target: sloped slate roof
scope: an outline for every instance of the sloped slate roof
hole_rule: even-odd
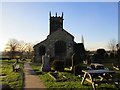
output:
[[[34,48],[40,44],[48,40],[46,39],[42,41],[33,46],[33,48]]]
[[[33,48],[34,48],[40,44],[41,44],[47,41],[48,39],[49,38],[53,36],[53,35],[59,33],[57,32],[61,31],[65,33],[73,38],[74,38],[74,36],[70,34],[70,33],[63,29],[64,30],[58,30],[47,36],[47,38],[39,43],[33,46]]]
[[[61,31],[64,33],[65,33],[73,38],[74,38],[74,36],[65,30],[64,29],[60,30],[58,30],[52,33],[52,34],[47,36],[47,38],[51,37],[55,34],[59,33]]]

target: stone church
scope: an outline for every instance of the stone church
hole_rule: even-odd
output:
[[[49,56],[50,55],[51,58],[55,60],[65,60],[69,55],[74,53],[75,52],[74,47],[77,44],[79,46],[75,41],[74,43],[74,36],[72,35],[64,29],[63,28],[63,12],[61,16],[57,16],[57,14],[56,12],[56,16],[51,16],[51,11],[50,13],[50,30],[49,34],[45,40],[37,44],[33,47],[34,49],[34,62],[41,62],[42,60],[42,54],[43,56],[46,52]],[[83,50],[84,48],[83,44],[79,44],[82,45]]]

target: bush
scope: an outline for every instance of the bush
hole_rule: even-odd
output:
[[[116,52],[114,55],[115,58],[118,58],[118,54]]]
[[[62,60],[54,60],[52,64],[53,69],[57,71],[64,71],[64,61]]]
[[[118,60],[120,61],[120,50],[119,48],[117,52],[118,56]]]
[[[87,68],[87,66],[79,65],[80,64],[74,66],[74,74],[77,75],[83,74],[82,70],[88,69]]]
[[[114,53],[111,52],[110,54],[110,58],[114,58]]]
[[[106,52],[105,57],[106,58],[110,57],[109,56]]]
[[[104,58],[106,52],[105,49],[97,49],[96,53],[97,51],[97,58],[101,58],[100,59]]]
[[[120,49],[119,48],[117,52],[119,56],[120,53]]]

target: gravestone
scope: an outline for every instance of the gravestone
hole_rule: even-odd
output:
[[[85,60],[85,55],[80,53],[74,53],[72,56],[72,64],[73,68],[74,66],[79,64],[84,62],[82,61]]]
[[[48,56],[46,52],[45,55],[42,56],[42,68],[41,66],[42,71],[50,71],[50,57],[49,54]]]

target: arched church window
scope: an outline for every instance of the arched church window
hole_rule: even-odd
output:
[[[55,55],[58,56],[65,56],[66,54],[66,42],[64,41],[57,41],[55,44]]]

